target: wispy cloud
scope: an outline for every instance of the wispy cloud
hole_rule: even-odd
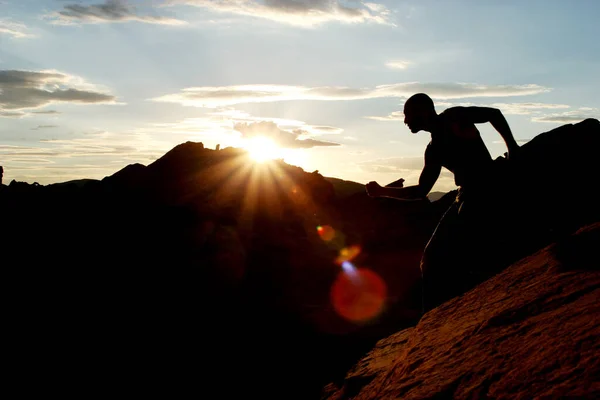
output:
[[[24,24],[10,21],[5,19],[0,19],[0,37],[3,35],[7,35],[18,39],[27,38],[31,38],[36,35],[27,32],[27,28]]]
[[[244,103],[254,103],[293,100],[354,100],[399,97],[408,97],[414,93],[423,92],[428,93],[433,99],[449,99],[479,97],[502,97],[530,95],[548,92],[550,88],[534,84],[522,85],[484,85],[465,83],[429,83],[410,82],[376,86],[372,88],[326,87],[312,87],[277,85],[250,85],[215,87],[194,87],[183,89],[179,93],[169,94],[151,99],[152,101],[177,103],[188,106],[205,107],[211,108]]]
[[[31,182],[36,181],[42,184],[46,184],[84,178],[101,179],[116,172],[130,163],[138,162],[147,164],[164,154],[166,149],[161,147],[162,143],[158,143],[139,133],[115,132],[102,131],[91,135],[70,139],[56,139],[44,140],[24,146],[0,145],[0,157],[3,161],[5,172],[5,178]]]
[[[345,130],[343,129],[338,127],[326,126],[308,126],[305,131],[308,133],[311,133],[317,135],[340,134]]]
[[[2,111],[2,104],[0,104],[0,117],[11,118],[20,118],[29,116],[34,115],[55,115],[62,114],[58,111],[54,110],[28,110],[27,112],[14,110],[10,111]],[[2,94],[0,91],[0,98]]]
[[[380,121],[403,121],[404,119],[404,115],[402,111],[395,111],[385,116],[368,116],[364,118]]]
[[[584,120],[588,118],[593,118],[600,119],[600,110],[586,107],[576,110],[570,111],[565,112],[539,116],[532,118],[532,122],[557,123],[576,123]]]
[[[61,114],[61,112],[54,110],[37,110],[35,111],[31,111],[32,114],[37,114],[52,115],[56,115]]]
[[[125,0],[107,0],[103,3],[90,5],[73,4],[65,5],[63,9],[48,15],[46,17],[56,24],[64,25],[79,24],[86,24],[109,23],[128,22],[132,21],[145,23],[167,25],[185,25],[187,22],[177,19],[161,16],[142,15],[137,11],[135,7],[128,5]]]
[[[561,104],[537,103],[494,103],[492,104],[478,104],[477,106],[499,108],[504,114],[511,115],[522,115],[539,114],[546,110],[559,109],[567,109],[571,107],[569,105]],[[368,116],[364,118],[380,121],[403,121],[404,116],[402,111],[395,111],[385,116]],[[463,102],[457,103],[453,103],[441,101],[436,101],[435,103],[436,109],[440,110],[444,108],[459,106],[466,107],[477,105],[473,103],[467,103]]]
[[[499,108],[502,112],[506,114],[519,115],[528,115],[542,110],[555,109],[566,109],[571,107],[569,105],[561,104],[535,103],[495,103],[490,106],[492,107]]]
[[[55,103],[74,103],[83,104],[116,103],[116,97],[101,90],[96,86],[87,82],[80,77],[63,73],[53,70],[36,71],[16,70],[0,70],[0,115],[18,117],[27,115],[28,111]],[[51,111],[36,111],[40,113],[54,113]]]
[[[266,0],[262,1],[254,0],[168,0],[167,5],[186,5],[198,7],[216,12],[241,15],[261,18],[277,22],[303,27],[311,27],[331,22],[356,23],[371,23],[393,25],[390,19],[391,12],[383,5],[378,3],[338,0]]]
[[[26,113],[18,111],[2,111],[0,108],[0,117],[11,118],[20,118],[26,116]]]
[[[405,69],[412,65],[412,62],[408,61],[398,60],[394,60],[396,61],[390,61],[385,64],[388,68],[395,69]]]
[[[220,109],[200,117],[188,118],[173,123],[157,123],[138,128],[136,131],[176,144],[183,141],[201,141],[205,143],[219,143],[223,146],[244,147],[244,139],[259,136],[269,138],[280,147],[288,149],[307,149],[322,146],[340,146],[337,139],[329,140],[333,137],[341,137],[342,128],[326,125],[312,125],[303,121],[279,118],[259,117],[234,109]]]
[[[368,172],[404,172],[412,170],[416,170],[421,171],[424,165],[424,157],[396,157],[394,158],[386,158],[371,160],[359,163],[358,164],[360,168]]]
[[[375,175],[389,177],[390,181],[396,180],[400,177],[405,178],[407,186],[417,183],[424,164],[424,157],[396,157],[394,158],[382,158],[361,162],[356,164],[361,171],[367,172]],[[456,188],[454,181],[454,175],[450,172],[444,169],[435,185],[434,190],[451,190]],[[381,185],[385,185],[385,182],[380,182]]]
[[[47,129],[58,128],[58,126],[56,125],[39,125],[36,127],[30,129],[32,130],[36,130]]]
[[[339,127],[320,125],[312,125],[305,122],[297,120],[280,118],[260,117],[253,116],[249,113],[234,109],[220,109],[209,113],[201,117],[187,118],[181,121],[169,123],[156,123],[141,129],[145,132],[163,133],[167,132],[172,134],[212,136],[235,133],[237,137],[238,133],[233,127],[237,124],[248,124],[263,123],[267,122],[275,124],[279,129],[289,131],[302,132],[302,138],[311,138],[329,135],[339,135],[345,130]]]
[[[261,121],[263,122],[245,123],[239,123],[234,125],[234,129],[242,134],[242,138],[264,137],[270,139],[277,145],[282,148],[310,148],[318,146],[339,146],[340,144],[331,142],[327,142],[304,137],[306,132],[299,129],[292,131],[287,131],[280,128],[274,123],[269,121]]]

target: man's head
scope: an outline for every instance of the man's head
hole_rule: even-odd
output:
[[[435,116],[437,116],[432,99],[427,94],[421,93],[417,93],[409,98],[405,103],[404,108],[404,123],[408,126],[412,133],[416,133],[422,130],[429,130]]]

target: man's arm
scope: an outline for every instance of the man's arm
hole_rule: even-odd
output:
[[[441,165],[432,162],[426,163],[426,164],[420,176],[419,183],[420,184],[411,186],[399,188],[393,187],[382,187],[376,182],[371,182],[366,185],[367,194],[372,197],[385,197],[403,200],[420,200],[425,199],[440,175],[441,169]]]
[[[486,107],[464,107],[465,114],[469,120],[471,122],[476,124],[489,122],[497,130],[504,140],[507,146],[509,154],[518,151],[519,147],[504,116],[499,109]]]

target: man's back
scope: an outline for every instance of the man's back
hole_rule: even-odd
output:
[[[470,117],[470,107],[452,107],[439,114],[439,120],[438,128],[432,132],[432,139],[426,150],[426,162],[439,164],[454,173],[456,185],[461,187],[481,184],[492,165],[492,158],[475,125]]]

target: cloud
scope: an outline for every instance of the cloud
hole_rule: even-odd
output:
[[[479,97],[505,97],[530,95],[548,92],[552,89],[535,84],[517,85],[485,85],[469,83],[429,83],[409,82],[377,86],[374,91],[377,97],[407,97],[420,92],[427,93],[431,98],[440,100],[466,98]]]
[[[332,134],[340,134],[345,130],[343,129],[338,127],[326,126],[307,126],[306,128],[308,131],[317,135]]]
[[[56,125],[38,125],[37,127],[33,128],[30,129],[32,130],[49,129],[55,128],[59,127]]]
[[[188,5],[203,8],[210,11],[261,18],[277,22],[303,27],[311,27],[331,22],[356,23],[372,23],[394,25],[390,20],[390,12],[383,4],[340,0],[265,0],[261,1],[255,0],[168,0],[167,5]]]
[[[82,78],[52,70],[38,71],[12,70],[0,70],[0,115],[9,116],[25,116],[24,110],[29,110],[39,108],[56,103],[101,104],[115,104],[116,97],[101,91],[94,85],[85,82]],[[39,111],[36,113],[51,113],[51,111]]]
[[[20,118],[25,116],[27,114],[26,113],[18,111],[2,111],[0,108],[0,117],[13,118]]]
[[[397,61],[390,61],[385,64],[388,68],[395,69],[405,69],[409,67],[412,63],[409,61],[395,60]]]
[[[499,108],[504,114],[521,115],[527,115],[547,109],[561,109],[570,108],[570,106],[562,104],[535,103],[495,103],[490,106],[492,107]]]
[[[176,134],[185,136],[189,140],[197,140],[200,136],[213,138],[230,136],[230,140],[238,145],[240,132],[234,127],[239,124],[253,125],[257,123],[268,123],[272,124],[282,131],[287,131],[298,136],[298,140],[305,146],[315,142],[305,140],[325,135],[339,135],[344,131],[342,128],[324,125],[311,125],[299,120],[253,116],[243,111],[232,109],[222,109],[208,113],[203,117],[187,118],[177,122],[169,123],[156,123],[144,128],[137,129],[145,133],[166,134],[172,135]]]
[[[417,184],[424,164],[424,157],[397,157],[393,158],[384,158],[361,162],[356,164],[360,170],[373,174],[380,174],[379,177],[384,177],[388,178],[390,182],[397,180],[401,175],[406,181],[405,186]],[[449,170],[442,169],[440,176],[434,186],[433,191],[446,191],[455,189],[454,176]],[[383,185],[387,184],[379,182]]]
[[[3,35],[7,35],[17,39],[34,37],[34,35],[26,32],[27,27],[21,23],[12,22],[8,20],[0,20],[0,37]]]
[[[395,111],[386,116],[380,117],[382,116],[368,116],[364,118],[380,121],[403,121],[404,119],[404,115],[402,111]]]
[[[600,118],[600,110],[591,109],[587,107],[578,110],[569,111],[565,112],[539,116],[532,118],[533,123],[534,122],[555,123],[559,123],[563,124],[580,122],[588,118]]]
[[[187,106],[191,106],[212,108],[244,103],[252,103],[286,101],[293,100],[322,100],[334,101],[400,97],[405,98],[420,92],[428,93],[432,98],[444,100],[449,99],[480,97],[505,97],[530,95],[548,92],[550,88],[534,84],[522,85],[484,85],[465,83],[428,83],[410,82],[377,86],[373,88],[323,87],[311,87],[261,84],[218,87],[196,87],[186,88],[177,93],[157,97],[149,100],[160,102],[178,103]]]
[[[37,114],[54,115],[61,114],[61,112],[54,110],[41,110],[37,111],[31,111],[32,114]]]
[[[47,184],[85,178],[99,179],[112,174],[131,163],[137,162],[147,164],[165,153],[164,143],[153,141],[145,135],[137,133],[119,132],[103,132],[93,135],[71,139],[53,140],[42,140],[38,142],[20,146],[0,145],[0,157],[4,166],[5,178],[9,180],[15,179],[19,181],[32,182],[36,181],[42,184]]]
[[[561,109],[570,108],[570,106],[562,104],[536,103],[494,103],[490,105],[481,104],[477,106],[499,108],[504,114],[511,115],[523,115],[536,114],[548,109]],[[395,111],[386,116],[368,116],[364,118],[380,121],[403,121],[404,116],[402,111]],[[475,106],[477,104],[464,102],[458,103],[453,103],[441,101],[436,101],[435,103],[436,109],[446,108],[458,106],[466,107]]]
[[[398,172],[416,170],[421,171],[424,165],[424,157],[397,157],[393,158],[377,159],[363,162],[356,164],[363,170],[369,172]]]
[[[251,123],[238,123],[234,125],[234,129],[242,134],[243,138],[265,137],[271,140],[277,145],[282,148],[310,148],[318,146],[338,146],[341,144],[330,142],[326,142],[308,138],[303,140],[302,138],[306,131],[301,130],[287,131],[281,129],[274,123],[270,121],[263,121]]]
[[[109,144],[82,139],[72,139],[70,140],[40,140],[41,146],[0,146],[0,155],[5,159],[12,160],[13,157],[32,157],[36,156],[47,157],[61,157],[68,158],[89,157],[103,155],[119,155],[136,152],[137,148],[133,146],[126,146],[115,143]],[[51,147],[42,147],[44,146],[53,146]]]
[[[134,21],[145,23],[167,25],[183,25],[188,23],[181,20],[160,16],[140,15],[134,7],[129,6],[125,0],[107,0],[101,4],[86,5],[74,4],[65,5],[63,10],[53,13],[47,16],[54,24],[64,25],[81,24],[113,23]]]

